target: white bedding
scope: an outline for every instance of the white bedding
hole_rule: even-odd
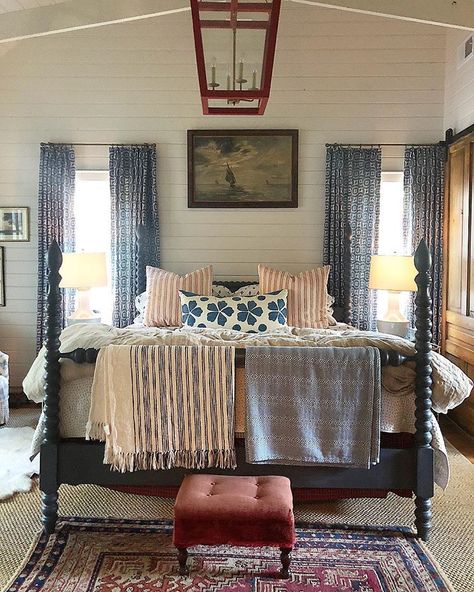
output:
[[[357,331],[341,324],[329,329],[306,329],[286,328],[271,333],[249,334],[233,331],[201,329],[171,329],[132,327],[121,329],[100,325],[74,325],[65,329],[61,336],[61,351],[70,351],[79,347],[91,347],[98,348],[112,344],[160,344],[173,345],[200,344],[213,345],[230,344],[239,347],[254,345],[336,346],[372,345],[410,355],[414,353],[414,347],[412,343],[397,337],[374,333]],[[62,360],[60,426],[62,437],[84,437],[90,402],[90,389],[95,365],[87,364],[78,365],[68,360]],[[382,432],[414,432],[414,364],[405,364],[399,367],[387,367],[383,369],[382,390]],[[433,410],[443,413],[460,404],[470,393],[473,383],[462,371],[441,355],[433,353]],[[41,350],[27,375],[23,384],[24,391],[31,400],[39,403],[43,398],[44,350]],[[436,454],[437,474],[436,481],[442,487],[446,486],[449,473],[443,440],[436,420],[433,431],[433,445],[440,453]],[[38,451],[41,429],[39,425],[34,444],[34,452]]]

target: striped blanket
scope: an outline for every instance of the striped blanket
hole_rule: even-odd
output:
[[[111,345],[101,349],[97,360],[92,390],[92,397],[86,438],[106,441],[104,463],[111,464],[113,469],[123,472],[127,471],[175,468],[236,468],[234,441],[234,347],[223,347]]]

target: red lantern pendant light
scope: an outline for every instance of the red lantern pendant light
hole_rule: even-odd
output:
[[[269,98],[270,92],[281,0],[224,0],[220,1],[190,0],[191,7],[198,74],[203,113],[207,115],[263,115]]]

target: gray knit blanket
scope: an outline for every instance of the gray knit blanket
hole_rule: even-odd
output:
[[[295,347],[247,347],[246,354],[247,405],[246,450],[247,462],[259,464],[270,464],[315,465],[368,468],[379,461],[380,446],[381,368],[379,352],[375,347],[332,348],[328,347],[303,348]]]

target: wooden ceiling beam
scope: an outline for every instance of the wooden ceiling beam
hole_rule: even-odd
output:
[[[189,0],[120,0],[71,0],[67,2],[11,12],[0,15],[0,43],[13,41],[102,26],[164,16],[177,13],[190,11]]]
[[[325,0],[324,2],[316,0],[287,0],[299,4],[304,4],[317,7],[331,8],[410,21],[459,29],[474,30],[474,0],[351,0]]]

